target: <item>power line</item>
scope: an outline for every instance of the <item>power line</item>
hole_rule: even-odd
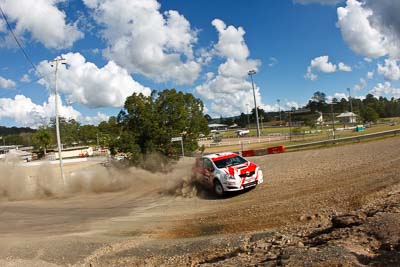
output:
[[[8,29],[12,35],[17,44],[24,55],[26,59],[31,65],[39,75],[39,76],[43,77],[39,70],[36,67],[23,48],[21,44],[16,36],[13,31],[10,24],[7,19],[5,14],[0,5],[0,11],[2,15],[3,19],[4,20],[6,24]]]
[[[4,94],[0,95],[0,99],[1,98],[7,95],[8,95],[17,91],[20,92],[20,88],[21,90],[22,88],[32,84],[40,80],[40,79],[44,79],[47,76],[51,74],[52,74],[52,72],[48,72],[48,73],[28,83],[27,83],[15,88],[13,88],[8,92]]]

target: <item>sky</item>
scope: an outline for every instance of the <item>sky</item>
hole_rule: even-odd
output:
[[[361,98],[370,93],[377,97],[400,98],[400,1],[396,0],[200,0],[194,1],[170,0],[0,0],[0,6],[7,20],[0,18],[0,125],[36,128],[49,122],[54,115],[55,63],[50,61],[58,57],[64,58],[66,64],[59,64],[57,74],[58,99],[61,116],[77,120],[83,124],[96,124],[118,114],[126,98],[134,93],[150,94],[153,89],[159,91],[172,88],[193,94],[205,103],[205,112],[213,117],[234,116],[250,111],[254,106],[252,86],[248,71],[255,70],[253,77],[257,106],[267,111],[287,110],[304,106],[316,91],[324,92],[329,98],[348,98],[350,89],[351,96]],[[23,49],[19,47],[9,28],[9,26]]]

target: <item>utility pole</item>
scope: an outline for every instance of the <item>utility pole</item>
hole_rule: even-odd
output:
[[[58,99],[57,80],[57,76],[58,68],[59,64],[66,64],[66,60],[64,58],[60,57],[56,57],[55,59],[50,62],[51,66],[51,67],[55,67],[55,83],[54,87],[55,101],[55,111],[56,129],[56,133],[58,150],[60,166],[61,177],[64,184],[65,186],[65,178],[63,168],[62,150],[61,145],[59,121],[58,106]]]
[[[283,125],[282,124],[281,114],[280,105],[280,99],[277,99],[278,106],[279,110],[279,118],[280,122],[279,126]]]
[[[248,74],[251,78],[253,93],[255,109],[256,116],[257,132],[257,137],[260,138],[260,130],[259,125],[258,110],[256,100],[254,85],[253,79],[253,75],[257,73],[256,72],[255,70],[250,70],[248,73]]]
[[[353,113],[352,98],[351,100],[350,88],[347,88],[348,93],[349,91],[349,96],[350,108],[350,112]],[[353,121],[353,115],[351,115],[351,121],[350,121],[352,125]]]

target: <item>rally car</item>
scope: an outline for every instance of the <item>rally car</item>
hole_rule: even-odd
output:
[[[206,155],[196,159],[196,163],[193,172],[196,180],[213,190],[217,196],[223,196],[226,192],[243,190],[244,189],[254,187],[263,182],[263,174],[261,169],[255,164],[234,153],[219,153],[215,154]]]

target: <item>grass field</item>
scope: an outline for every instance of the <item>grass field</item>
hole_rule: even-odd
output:
[[[291,130],[289,127],[281,127],[267,128],[262,130],[262,134],[263,136],[276,134],[277,135],[281,134],[281,140],[269,141],[263,137],[259,142],[256,136],[256,129],[250,129],[250,136],[240,138],[244,141],[249,140],[250,144],[246,144],[245,149],[260,149],[274,146],[283,145],[287,146],[300,144],[331,139],[333,138],[332,131],[331,132],[332,126],[322,126],[322,132],[314,133],[300,133],[300,132],[316,130],[321,130],[321,128],[313,129],[309,127],[302,127],[297,131],[298,135],[294,130],[294,126]],[[385,131],[389,130],[400,129],[400,118],[392,118],[390,119],[386,119],[380,123],[372,125],[361,132],[357,132],[353,130],[343,130],[335,132],[335,138],[340,138],[349,137]],[[210,153],[226,151],[238,151],[242,149],[242,146],[238,144],[224,145],[225,141],[230,140],[237,135],[234,130],[222,132],[219,136],[221,137],[221,145],[206,147],[204,153]],[[344,125],[336,125],[336,128],[342,128]],[[290,131],[292,132],[291,139],[289,136]]]

